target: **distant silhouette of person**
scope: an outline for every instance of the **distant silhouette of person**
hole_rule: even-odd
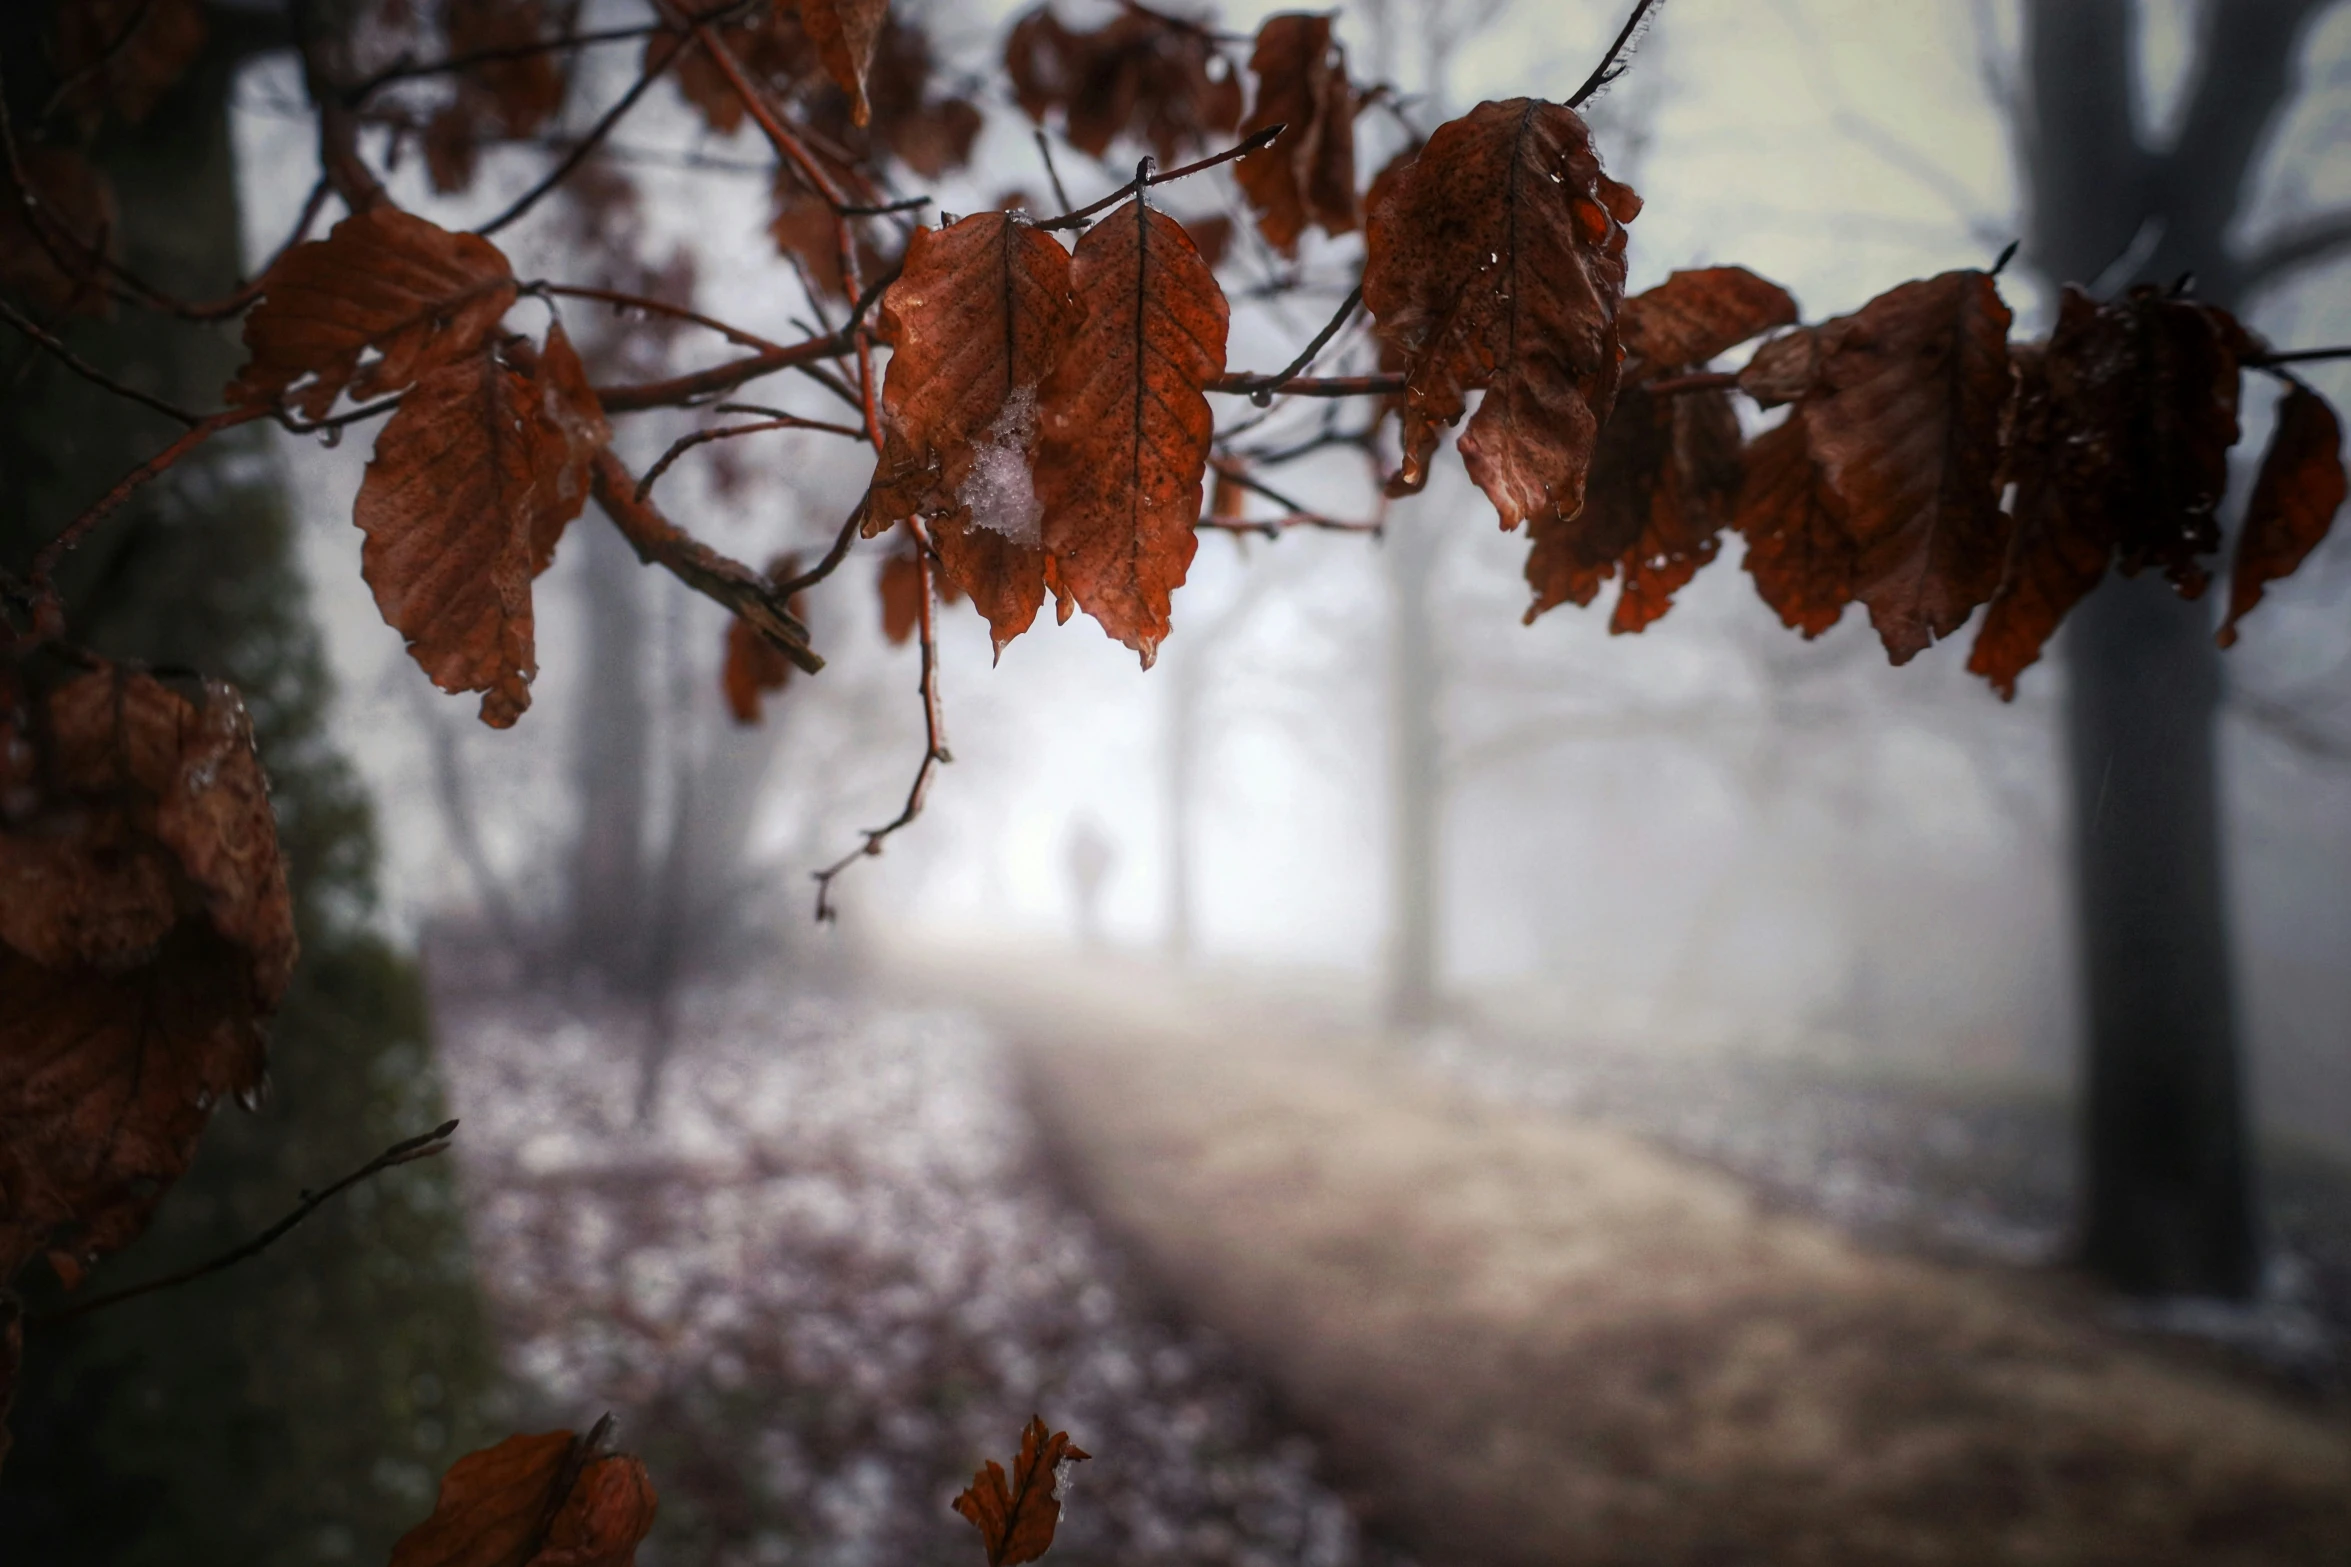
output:
[[[1087,949],[1101,946],[1100,899],[1116,858],[1115,846],[1091,820],[1080,820],[1071,830],[1065,855],[1080,941]]]

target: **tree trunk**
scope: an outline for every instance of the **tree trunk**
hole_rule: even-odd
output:
[[[2259,1252],[2224,884],[2214,722],[2223,682],[2208,605],[2181,600],[2155,580],[2108,580],[2070,619],[2063,638],[2078,946],[2086,1033],[2082,1091],[2081,1257],[2087,1265],[2124,1290],[2247,1298],[2258,1284]],[[2019,143],[2030,211],[2026,261],[2049,280],[2119,287],[2192,275],[2198,296],[2235,310],[2242,304],[2241,272],[2224,239],[2251,188],[2258,155],[2287,100],[2294,55],[2318,0],[2247,0],[2205,5],[2196,79],[2172,147],[2147,149],[2137,123],[2135,9],[2125,0],[2035,0],[2027,9]]]
[[[632,990],[640,980],[651,900],[646,828],[651,715],[645,686],[650,653],[642,567],[616,529],[594,526],[572,530],[582,555],[582,614],[587,628],[586,662],[574,724],[573,779],[579,817],[570,880],[570,958],[575,967],[599,974],[615,989]]]
[[[1441,997],[1441,819],[1443,807],[1440,704],[1443,682],[1431,579],[1438,559],[1436,520],[1425,503],[1391,510],[1382,548],[1390,590],[1390,821],[1389,844],[1390,907],[1388,1019],[1393,1026],[1423,1027],[1437,1019]]]

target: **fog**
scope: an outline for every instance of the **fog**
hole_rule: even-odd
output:
[[[2334,1474],[2345,1334],[2351,1331],[2351,541],[2338,528],[2224,655],[2224,839],[2241,1023],[2277,1258],[2253,1306],[2114,1304],[2062,1271],[2075,1233],[2074,1102],[2083,1035],[2056,649],[2027,672],[2012,703],[1964,669],[1971,630],[1894,668],[1858,607],[1814,642],[1781,627],[1739,562],[1738,539],[1635,636],[1609,631],[1615,588],[1524,625],[1526,539],[1506,532],[1448,451],[1419,496],[1385,502],[1345,450],[1281,469],[1279,486],[1320,514],[1382,530],[1204,534],[1155,668],[1085,618],[1039,624],[997,655],[967,605],[944,606],[939,645],[951,762],[925,811],[837,878],[838,920],[819,924],[812,877],[897,813],[924,749],[916,648],[885,639],[875,584],[886,540],[808,596],[827,663],[769,698],[764,729],[731,726],[719,695],[725,615],[609,540],[593,510],[537,590],[541,674],[515,728],[431,690],[369,598],[349,518],[367,441],[280,440],[302,551],[341,691],[335,731],[370,787],[383,824],[384,894],[376,919],[426,956],[491,1301],[533,1409],[608,1398],[637,1410],[696,1469],[685,1513],[728,1559],[866,1561],[938,1543],[895,1522],[1002,1407],[1043,1410],[1128,1455],[1103,1465],[1101,1532],[1072,1552],[1105,1560],[1439,1560],[1447,1519],[1525,1519],[1519,1543],[1461,1523],[1463,1559],[1613,1560],[1586,1532],[1656,1540],[1660,1559],[1869,1559],[1804,1555],[1810,1527],[1751,1477],[1820,1436],[1821,1507],[1858,1520],[1892,1509],[1869,1419],[1930,1404],[1940,1420],[1981,1391],[1913,1346],[2023,1366],[1948,1449],[1981,1457],[1964,1497],[1925,1515],[1992,1560],[2010,1537],[1974,1533],[2012,1458],[2023,1494],[2109,1456],[2049,1560],[2105,1557],[2082,1542],[2142,1504],[2252,1487],[2246,1511],[2322,1544],[2337,1524],[2262,1476]],[[1610,170],[1647,205],[1631,228],[1631,289],[1735,261],[1785,284],[1807,322],[1860,307],[1894,283],[1959,267],[1988,267],[2024,231],[2012,116],[2020,18],[2005,0],[1673,0],[1591,117]],[[767,236],[769,154],[751,128],[718,139],[665,88],[612,143],[639,192],[624,241],[650,272],[688,260],[695,307],[782,341],[806,335],[825,308]],[[1340,11],[1357,74],[1388,77],[1423,128],[1486,97],[1566,95],[1606,48],[1622,9],[1581,0],[1353,0]],[[862,446],[794,430],[701,448],[662,478],[663,509],[713,546],[759,564],[822,552],[870,477]],[[2248,245],[2351,200],[2351,6],[2334,6],[2312,34],[2240,237]],[[1014,6],[931,6],[934,44],[989,113],[970,167],[927,186],[942,212],[1050,188],[1027,119],[984,77]],[[1272,369],[1308,338],[1344,292],[1362,239],[1310,237],[1293,275],[1259,246],[1232,267],[1231,365]],[[266,60],[238,84],[248,254],[266,256],[317,172],[291,61]],[[575,302],[561,316],[636,380],[710,362],[715,342]],[[2281,345],[2351,343],[2341,263],[2289,273],[2249,320]],[[2141,6],[2146,130],[2160,137],[2191,89],[2197,7]],[[412,156],[389,185],[451,227],[481,221],[546,169],[547,148],[498,148],[459,198],[435,197]],[[570,275],[589,242],[553,211],[499,236],[521,277]],[[1700,1537],[1673,1488],[1721,1483],[1754,1523],[1748,1536]],[[588,52],[570,128],[634,77],[634,47]],[[619,444],[639,472],[705,420],[675,411],[638,416]],[[1223,171],[1160,188],[1186,220],[1246,213]],[[2275,390],[2250,376],[2229,516],[2243,503]],[[1100,166],[1061,148],[1059,174],[1080,203],[1130,175],[1123,144]],[[2000,283],[2024,334],[2046,331],[2054,300],[2021,263]],[[654,959],[556,960],[594,917]],[[1317,364],[1368,370],[1376,349],[1358,320]],[[1430,790],[1426,887],[1409,850],[1417,776]],[[597,883],[593,848],[617,819],[630,869]],[[821,412],[821,389],[763,381],[744,394]],[[737,1418],[759,1430],[754,1459],[712,1458]],[[1367,109],[1365,174],[1403,133]],[[1266,429],[1303,439],[1326,411],[1279,407]],[[2308,381],[2351,400],[2351,366],[2308,365]],[[1411,968],[1415,912],[1432,922],[1424,994]],[[1538,1460],[1594,1458],[1542,1498]],[[601,795],[586,757],[615,753],[631,770]],[[1271,6],[1230,5],[1224,24],[1251,30]]]

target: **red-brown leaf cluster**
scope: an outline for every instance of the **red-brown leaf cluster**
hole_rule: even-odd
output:
[[[133,125],[143,121],[200,56],[209,32],[201,0],[69,0],[57,13],[57,73],[65,88],[63,104],[86,128],[94,128],[108,108]]]
[[[1620,364],[1616,319],[1624,288],[1626,224],[1639,211],[1639,197],[1603,173],[1582,118],[1562,105],[1520,99],[1484,104],[1439,129],[1379,196],[1370,210],[1363,294],[1383,343],[1393,348],[1405,366],[1402,466],[1389,484],[1394,495],[1422,488],[1442,429],[1460,420],[1472,391],[1486,394],[1458,443],[1466,466],[1510,529],[1529,518],[1577,513],[1599,430],[1614,405]]]
[[[164,1191],[185,1169],[212,1108],[228,1096],[255,1092],[263,1077],[266,1024],[283,994],[297,953],[292,916],[270,805],[243,703],[229,686],[205,681],[189,695],[142,672],[101,664],[52,680],[31,665],[0,666],[0,994],[8,998],[0,1042],[0,1284],[40,1253],[66,1283],[140,1232]]]
[[[443,192],[461,191],[472,183],[481,142],[495,136],[522,138],[535,134],[560,111],[568,85],[565,53],[530,48],[553,35],[542,0],[446,0],[441,15],[444,48],[449,59],[489,55],[457,73],[455,94],[427,123],[422,142],[434,188]]]
[[[1140,142],[1164,164],[1233,132],[1242,119],[1244,90],[1208,26],[1138,4],[1129,4],[1100,27],[1085,33],[1068,28],[1047,5],[1027,13],[1011,27],[1004,60],[1019,107],[1041,125],[1058,111],[1068,142],[1090,156],[1101,157],[1122,136]]]
[[[1257,81],[1254,103],[1241,130],[1244,138],[1278,125],[1284,128],[1275,143],[1243,156],[1235,166],[1235,178],[1257,212],[1259,227],[1267,242],[1286,255],[1294,254],[1299,236],[1312,225],[1334,235],[1354,231],[1359,220],[1354,151],[1355,94],[1346,72],[1344,51],[1332,36],[1332,16],[1292,13],[1270,17],[1260,29],[1249,66]]]
[[[630,1454],[597,1454],[594,1441],[566,1430],[515,1436],[459,1459],[443,1476],[433,1513],[395,1543],[389,1567],[633,1567],[637,1547],[653,1524],[658,1499],[642,1461]]]
[[[952,1505],[979,1530],[989,1567],[1020,1567],[1043,1556],[1052,1544],[1061,1511],[1057,1488],[1067,1466],[1091,1457],[1072,1443],[1066,1431],[1049,1433],[1041,1417],[1034,1417],[1023,1430],[1020,1448],[1009,1478],[1000,1464],[988,1459]]]

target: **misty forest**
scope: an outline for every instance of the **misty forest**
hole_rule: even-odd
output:
[[[53,1567],[1454,1567],[2351,1563],[2351,544],[2341,409],[2351,397],[2351,0],[1344,0],[1327,11],[1213,0],[13,0],[0,7],[0,1564]]]

